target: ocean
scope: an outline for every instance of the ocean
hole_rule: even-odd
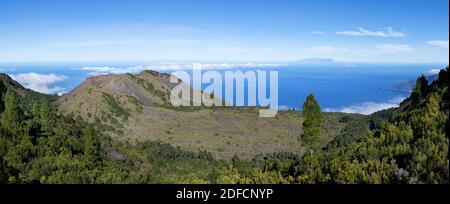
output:
[[[392,87],[402,82],[417,78],[421,74],[428,75],[437,69],[444,68],[444,65],[428,64],[412,64],[408,65],[400,64],[367,64],[343,65],[337,64],[335,65],[278,65],[272,67],[268,65],[255,69],[278,71],[279,79],[278,89],[279,99],[279,106],[284,109],[295,108],[300,109],[304,100],[308,94],[313,93],[324,111],[333,111],[367,114],[383,109],[397,106],[405,98],[411,94],[406,91],[393,90]],[[42,92],[63,94],[72,90],[88,77],[96,74],[130,72],[139,72],[142,68],[132,68],[139,64],[124,64],[72,63],[68,64],[58,63],[38,63],[34,64],[30,63],[24,64],[15,63],[13,64],[0,64],[0,71],[11,75],[26,87]],[[227,69],[222,69],[218,72],[233,70],[247,71],[251,68],[233,67]],[[170,66],[160,72],[171,73]],[[156,68],[159,66],[150,66]]]

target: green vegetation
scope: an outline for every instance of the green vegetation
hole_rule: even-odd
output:
[[[334,142],[336,148],[313,155],[305,154],[302,159],[294,162],[284,161],[290,163],[289,167],[281,169],[284,178],[293,178],[295,183],[448,183],[449,175],[448,136],[448,76],[449,72],[448,68],[440,71],[438,80],[429,85],[423,77],[419,77],[418,82],[411,97],[405,100],[399,109],[391,109],[374,115],[371,124],[373,133],[357,137],[352,134],[345,134],[335,139],[346,142]],[[385,119],[379,119],[383,116],[389,116]]]
[[[119,101],[109,94],[104,92],[102,96],[106,103],[110,106],[111,110],[115,116],[116,117],[122,117],[123,120],[127,120],[130,114],[129,113],[126,109],[122,108],[120,101]]]
[[[303,131],[302,139],[306,146],[309,147],[310,153],[312,154],[314,149],[319,148],[323,142],[322,139],[321,133],[323,118],[320,107],[318,103],[315,99],[313,93],[307,96],[306,100],[303,105],[303,110],[302,112],[305,119],[303,123]]]
[[[449,103],[448,98],[448,76],[449,72],[448,68],[439,74],[439,79],[429,85],[427,81],[420,77],[412,95],[401,104],[400,108],[381,111],[368,117],[338,114],[340,122],[345,123],[345,128],[328,143],[324,137],[324,120],[318,103],[312,95],[308,96],[303,107],[304,118],[302,140],[313,151],[302,154],[283,152],[257,156],[244,160],[236,156],[229,160],[217,160],[206,150],[189,151],[158,141],[130,142],[120,141],[104,135],[104,131],[113,131],[113,127],[100,124],[98,117],[95,123],[88,124],[79,117],[66,116],[59,113],[54,105],[55,97],[36,93],[17,87],[13,89],[0,80],[0,183],[40,183],[44,184],[57,183],[240,183],[244,184],[259,183],[449,183],[448,128]],[[102,95],[113,111],[114,115],[120,117],[126,115],[126,111],[112,95]],[[245,110],[254,111],[253,109],[242,109],[245,115]],[[129,98],[130,103],[137,102]],[[217,133],[216,138],[223,137]]]
[[[135,106],[136,107],[136,111],[141,112],[142,112],[144,108],[143,107],[145,104],[136,98],[137,97],[131,96],[127,96],[128,100],[128,102],[129,102]]]
[[[155,88],[155,87],[152,83],[147,81],[143,79],[130,74],[131,78],[137,83],[142,86],[145,90],[155,96],[158,96],[162,101],[165,105],[168,101],[169,103],[169,93],[164,92],[166,91],[161,91]],[[146,73],[149,73],[153,75],[154,76],[159,76],[159,73],[158,75],[153,71],[146,71]]]
[[[355,116],[351,117],[347,116],[343,116],[340,120],[341,122],[345,122],[347,124],[342,132],[339,134],[326,146],[327,150],[329,150],[344,147],[354,142],[360,141],[362,139],[366,137],[370,134],[369,124],[369,120],[367,117]]]
[[[144,73],[147,73],[152,75],[156,77],[159,77],[161,74],[162,76],[162,74],[156,71],[152,70],[145,70]]]

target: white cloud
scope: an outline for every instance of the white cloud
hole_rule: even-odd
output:
[[[113,74],[136,73],[137,73],[146,69],[145,67],[141,66],[123,67],[124,68],[116,67],[109,67],[105,66],[103,67],[82,67],[81,70],[90,71],[92,71],[87,73],[87,74],[92,76],[94,75]]]
[[[50,87],[50,85],[64,80],[68,78],[67,77],[63,75],[47,74],[40,74],[32,72],[28,73],[22,73],[15,75],[11,75],[12,78],[21,84],[25,87],[41,93],[50,94],[62,94],[65,92],[65,88],[58,86]]]
[[[442,40],[437,40],[433,41],[428,41],[427,44],[435,46],[442,48],[444,48],[448,49],[449,47],[449,41],[447,40],[448,41]]]
[[[386,33],[387,31],[387,36],[392,37],[405,37],[405,34],[401,32],[395,31],[394,31],[392,27],[388,27]]]
[[[365,115],[369,115],[375,112],[386,109],[398,107],[401,102],[406,98],[404,97],[400,97],[400,96],[385,102],[380,103],[372,102],[365,102],[350,106],[343,107],[339,108],[326,108],[322,111],[327,112],[335,112],[352,113],[356,113]]]
[[[381,51],[390,52],[406,52],[415,50],[410,46],[405,44],[380,44],[382,45],[377,45],[376,48]]]
[[[296,109],[290,106],[280,105],[278,106],[278,110],[284,111]]]
[[[323,31],[312,31],[311,33],[315,35],[322,35],[326,33]]]
[[[396,97],[388,101],[388,103],[392,103],[399,104],[404,101],[407,97],[399,96]]]
[[[435,74],[439,74],[440,70],[441,69],[431,69],[427,71],[427,74],[434,75]]]
[[[80,70],[88,71],[87,75],[93,76],[109,74],[120,74],[129,73],[136,74],[145,70],[154,70],[159,71],[170,70],[188,70],[198,68],[201,66],[201,68],[206,70],[209,69],[220,69],[243,68],[266,68],[283,66],[280,64],[258,63],[188,63],[184,64],[170,63],[162,63],[162,64],[142,66],[122,67],[107,67],[109,66],[103,67],[101,66],[97,67],[93,67],[89,66],[80,68]]]
[[[367,30],[361,27],[360,27],[355,31],[339,31],[335,33],[339,35],[358,36],[362,36],[381,37],[405,37],[405,34],[401,32],[395,31],[394,31],[392,27],[388,27],[385,31],[373,31]]]

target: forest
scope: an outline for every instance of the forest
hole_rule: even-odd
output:
[[[449,68],[441,70],[437,80],[430,82],[423,76],[419,77],[411,95],[396,108],[381,111],[370,115],[367,119],[346,115],[339,119],[351,124],[329,143],[322,138],[321,130],[323,119],[319,103],[312,94],[308,96],[303,104],[302,114],[306,118],[302,125],[304,131],[297,136],[308,150],[303,155],[285,152],[257,156],[252,159],[242,159],[236,156],[229,160],[217,160],[207,151],[187,151],[159,141],[147,141],[134,144],[117,140],[102,133],[102,125],[98,123],[89,123],[72,115],[62,115],[54,104],[57,97],[34,92],[22,93],[6,82],[10,77],[2,75],[0,83],[0,183],[9,184],[47,184],[64,183],[79,184],[139,183],[248,184],[417,184],[423,183],[438,184],[447,184],[449,180],[448,128],[449,104],[448,98]],[[109,95],[104,95],[104,99],[109,99],[111,106],[117,106]],[[114,114],[126,117],[118,106]]]

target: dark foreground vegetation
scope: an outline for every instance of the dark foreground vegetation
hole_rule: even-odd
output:
[[[89,124],[76,117],[61,115],[53,104],[56,97],[36,93],[28,90],[24,91],[6,75],[1,75],[0,88],[0,183],[163,183],[449,183],[448,125],[449,103],[448,84],[449,69],[440,71],[438,80],[429,83],[424,76],[419,77],[411,96],[403,102],[399,108],[378,112],[368,117],[360,117],[353,115],[342,116],[341,120],[348,123],[347,128],[331,142],[325,142],[321,135],[322,118],[319,105],[313,95],[309,95],[303,106],[304,121],[303,132],[299,137],[308,150],[305,154],[280,153],[258,156],[251,160],[242,160],[235,156],[231,161],[215,160],[212,155],[205,151],[188,152],[160,142],[146,142],[135,144],[124,143],[103,135],[99,124]]]

